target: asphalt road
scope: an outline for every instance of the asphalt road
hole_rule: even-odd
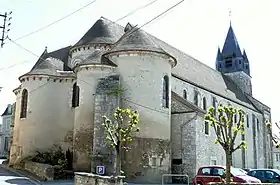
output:
[[[22,185],[36,185],[37,183],[26,177],[23,177],[19,175],[9,171],[3,168],[0,168],[0,185],[9,185],[13,184]]]

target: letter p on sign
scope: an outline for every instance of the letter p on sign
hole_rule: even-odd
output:
[[[96,169],[96,173],[100,175],[103,175],[105,172],[105,167],[103,166],[97,166]]]

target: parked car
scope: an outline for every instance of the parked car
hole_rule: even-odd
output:
[[[248,172],[252,169],[247,168],[242,169],[247,172]]]
[[[224,177],[225,179],[225,166],[213,165],[209,166],[203,166],[198,169],[197,174],[192,180],[194,185],[207,185],[207,183],[212,182],[221,182]],[[262,182],[258,179],[248,175],[238,168],[235,168],[231,167],[231,175],[233,182],[242,183],[260,183]]]
[[[262,183],[280,183],[280,171],[276,169],[252,169],[246,174],[256,178],[260,179]]]
[[[242,172],[246,174],[247,174],[248,171],[245,170],[240,168],[236,168],[238,169]]]

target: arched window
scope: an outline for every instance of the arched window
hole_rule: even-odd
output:
[[[27,108],[28,96],[28,92],[25,88],[22,92],[21,103],[21,107],[20,118],[26,118],[27,114]]]
[[[204,123],[204,131],[206,135],[209,135],[209,123],[210,122],[206,121]]]
[[[72,93],[73,91],[72,96],[72,107],[78,107],[79,105],[79,94],[80,90],[78,85],[76,84],[78,83],[74,83],[73,88],[73,89]]]
[[[216,97],[212,97],[212,105],[214,108],[215,109],[214,113],[216,116],[217,106],[217,101]]]
[[[207,104],[206,97],[203,97],[203,110],[206,110],[207,108]]]
[[[163,100],[162,105],[162,106],[166,108],[169,108],[169,79],[167,75],[165,75],[163,79],[163,95],[162,102]]]
[[[197,107],[199,103],[199,94],[197,90],[195,90],[194,93],[194,103]]]
[[[250,126],[249,121],[249,114],[247,114],[246,118],[247,116],[246,120],[247,124],[247,128],[249,128],[249,124]]]
[[[186,99],[187,99],[187,92],[184,88],[183,93],[183,98]]]

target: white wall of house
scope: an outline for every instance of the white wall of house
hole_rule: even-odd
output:
[[[4,115],[6,116],[2,116],[2,123],[0,127],[0,157],[7,157],[8,153],[9,146],[10,140],[11,129],[10,124],[11,126],[12,115]]]

